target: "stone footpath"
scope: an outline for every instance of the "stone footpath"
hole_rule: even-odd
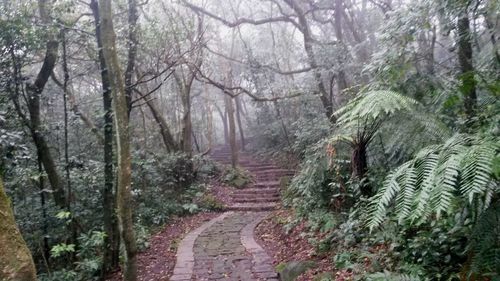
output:
[[[170,281],[205,280],[257,281],[261,280],[278,281],[278,276],[273,267],[271,259],[254,239],[254,229],[267,215],[269,210],[273,210],[279,200],[280,177],[292,175],[291,171],[281,169],[270,163],[256,161],[249,156],[242,154],[238,163],[254,175],[255,183],[251,186],[237,191],[233,194],[235,203],[227,208],[229,212],[226,212],[189,233],[181,242],[178,249],[176,266]],[[212,153],[212,159],[226,164],[230,163],[230,153],[228,148],[220,148]]]

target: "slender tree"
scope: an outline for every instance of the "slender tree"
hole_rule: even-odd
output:
[[[469,17],[467,11],[467,6],[461,12],[457,21],[457,35],[458,57],[460,68],[460,77],[461,83],[460,90],[463,96],[464,105],[464,109],[468,124],[471,124],[475,115],[477,106],[476,81],[474,75],[475,75],[473,63],[473,53],[470,23]]]
[[[125,249],[124,274],[124,280],[129,281],[133,281],[137,280],[137,249],[134,231],[131,205],[132,201],[131,188],[131,159],[130,146],[129,119],[127,101],[124,78],[120,66],[116,46],[116,36],[114,30],[113,23],[111,2],[106,0],[99,0],[100,25],[101,37],[104,56],[109,75],[111,90],[113,98],[114,124],[116,137],[117,159],[117,189],[116,193],[117,199],[117,211],[120,233]]]
[[[103,204],[104,229],[107,234],[105,242],[105,251],[103,261],[103,268],[102,273],[104,274],[117,266],[119,262],[119,248],[120,240],[115,209],[115,198],[113,190],[114,186],[114,165],[113,154],[113,126],[112,103],[110,79],[104,56],[101,36],[99,10],[97,0],[92,0],[90,6],[94,18],[95,28],[95,34],[98,50],[99,65],[101,72],[101,77],[104,117],[104,137],[103,141],[104,159],[104,186],[102,190]]]
[[[29,119],[23,122],[28,126],[32,136],[34,143],[39,154],[53,191],[53,195],[55,200],[56,205],[62,208],[66,208],[66,203],[64,182],[60,176],[46,138],[43,133],[42,119],[40,110],[41,104],[41,96],[47,82],[55,67],[58,54],[58,49],[59,43],[53,31],[47,27],[46,38],[46,53],[41,67],[33,83],[27,83],[26,88],[26,92],[28,97],[27,102],[29,114]],[[50,27],[51,21],[49,14],[51,9],[50,5],[51,1],[43,0],[39,0],[38,5],[41,23]],[[27,117],[21,116],[23,119]]]

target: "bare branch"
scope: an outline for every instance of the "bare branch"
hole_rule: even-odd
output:
[[[225,25],[229,27],[236,27],[243,24],[260,25],[275,22],[286,22],[291,23],[297,26],[299,25],[293,20],[291,15],[285,15],[277,17],[273,17],[255,20],[255,19],[244,18],[239,18],[232,22],[227,20],[196,5],[192,4],[185,0],[182,0],[185,6],[186,6],[195,12],[203,14],[208,16],[219,21]]]
[[[198,75],[196,77],[198,81],[206,83],[211,85],[221,90],[225,94],[233,98],[238,96],[243,93],[249,96],[252,100],[262,102],[276,101],[278,100],[292,98],[300,96],[302,94],[298,93],[292,95],[284,96],[278,96],[270,98],[260,97],[256,95],[249,90],[239,86],[228,86],[216,81],[205,75],[202,72],[198,67],[197,70]]]

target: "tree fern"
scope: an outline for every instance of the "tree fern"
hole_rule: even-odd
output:
[[[468,203],[479,214],[489,206],[491,199],[499,190],[498,181],[493,174],[494,159],[499,156],[500,144],[493,138],[482,138],[475,136],[457,134],[441,145],[434,145],[423,149],[411,160],[400,166],[388,175],[383,185],[370,203],[370,218],[368,225],[372,228],[376,227],[382,223],[386,215],[387,210],[392,203],[396,203],[396,216],[401,220],[413,221],[426,219],[434,213],[438,218],[441,214],[450,212],[453,207],[453,202],[461,200]]]

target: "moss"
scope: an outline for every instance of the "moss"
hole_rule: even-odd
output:
[[[230,186],[237,188],[243,188],[245,187],[252,182],[252,176],[245,170],[239,167],[235,168],[227,167],[223,173],[223,177],[222,178],[223,182],[229,185]]]
[[[4,190],[2,179],[0,177],[0,254],[0,280],[5,281],[25,281],[36,280],[36,270],[29,250],[27,247],[15,222],[10,202]]]

